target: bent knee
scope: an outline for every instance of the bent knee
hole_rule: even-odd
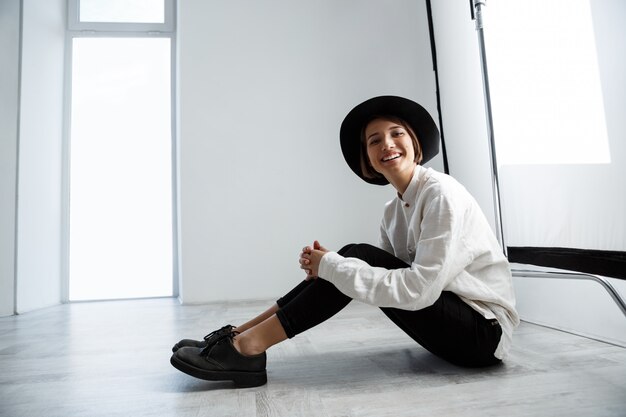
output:
[[[352,257],[361,258],[362,254],[371,253],[372,250],[380,250],[380,249],[370,244],[366,243],[360,243],[354,244],[346,245],[342,250],[346,249],[344,253],[339,252],[340,255],[347,257]]]
[[[355,246],[355,244],[353,243],[349,244],[348,244],[341,248],[337,253],[340,255],[345,256],[345,255],[351,248]]]

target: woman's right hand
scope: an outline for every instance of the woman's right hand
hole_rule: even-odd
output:
[[[321,259],[328,250],[320,245],[320,244],[316,239],[312,247],[308,246],[304,247],[300,256],[299,263],[300,261],[300,268],[304,270],[307,275],[305,280],[316,279],[318,276],[319,266]]]

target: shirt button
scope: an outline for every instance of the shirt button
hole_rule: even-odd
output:
[[[410,207],[409,203],[405,203],[405,205],[404,206],[408,208],[409,207]]]

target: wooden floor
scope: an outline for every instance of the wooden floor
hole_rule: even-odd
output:
[[[130,416],[432,416],[626,416],[626,349],[522,322],[514,338],[514,347],[505,365],[483,370],[462,369],[443,362],[425,351],[392,325],[377,309],[354,302],[336,317],[306,333],[272,348],[268,353],[268,385],[250,389],[235,389],[228,383],[201,381],[179,372],[169,365],[170,347],[180,338],[190,336],[201,337],[208,331],[228,323],[240,323],[268,306],[268,302],[223,303],[201,306],[181,306],[174,299],[70,304],[0,319],[0,415],[13,417]]]

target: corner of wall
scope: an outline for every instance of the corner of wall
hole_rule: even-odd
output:
[[[13,315],[15,311],[15,293],[16,217],[17,185],[18,128],[19,110],[19,73],[21,9],[19,0],[0,1],[0,37],[3,41],[0,45],[0,61],[2,65],[0,69],[0,107],[2,111],[0,115],[0,168],[0,193],[3,197],[0,201],[0,317]]]
[[[47,2],[22,2],[21,61],[19,109],[19,119],[18,194],[16,244],[16,311],[20,313],[61,303],[62,209],[62,171],[65,29],[66,2],[61,0]]]

